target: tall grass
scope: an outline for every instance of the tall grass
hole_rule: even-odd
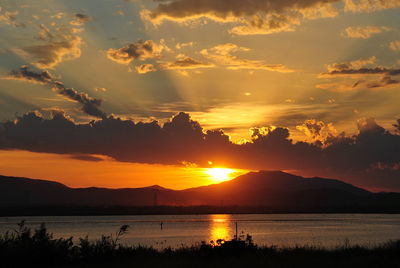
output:
[[[127,225],[122,226],[114,235],[103,235],[99,240],[91,241],[87,237],[81,238],[75,243],[72,238],[54,238],[52,234],[47,231],[45,224],[34,230],[26,227],[24,220],[16,228],[0,236],[0,267],[152,267],[245,267],[249,266],[260,267],[377,267],[400,267],[400,240],[387,242],[372,248],[357,246],[352,246],[348,244],[329,250],[320,247],[300,246],[288,248],[279,248],[272,246],[259,247],[253,243],[251,236],[230,241],[219,240],[190,247],[184,247],[176,249],[168,248],[161,250],[157,250],[151,247],[133,246],[120,245],[120,239],[129,230]]]

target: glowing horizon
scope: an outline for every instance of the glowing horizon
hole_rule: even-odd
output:
[[[232,175],[231,177],[230,175],[235,172],[235,170],[227,168],[210,168],[205,172],[216,182],[223,182],[232,179]]]

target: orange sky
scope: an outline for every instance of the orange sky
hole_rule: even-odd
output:
[[[56,181],[71,187],[87,187],[130,188],[151,186],[156,184],[166,188],[177,189],[183,189],[211,184],[219,182],[218,178],[210,176],[208,170],[204,168],[190,167],[181,167],[164,165],[128,163],[115,161],[109,158],[101,157],[105,159],[99,162],[78,160],[66,155],[43,153],[35,153],[26,151],[12,150],[8,151],[0,150],[0,175],[18,176]],[[238,170],[228,175],[232,178],[246,171]]]

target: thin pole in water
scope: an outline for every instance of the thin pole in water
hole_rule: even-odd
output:
[[[235,240],[238,240],[238,225],[236,221],[235,226],[236,224],[236,231]]]

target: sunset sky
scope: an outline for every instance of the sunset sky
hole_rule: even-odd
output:
[[[54,180],[72,187],[141,187],[156,184],[169,188],[181,189],[214,183],[237,176],[251,170],[284,170],[298,175],[336,178],[375,191],[400,191],[400,0],[84,0],[0,0],[0,174]]]

